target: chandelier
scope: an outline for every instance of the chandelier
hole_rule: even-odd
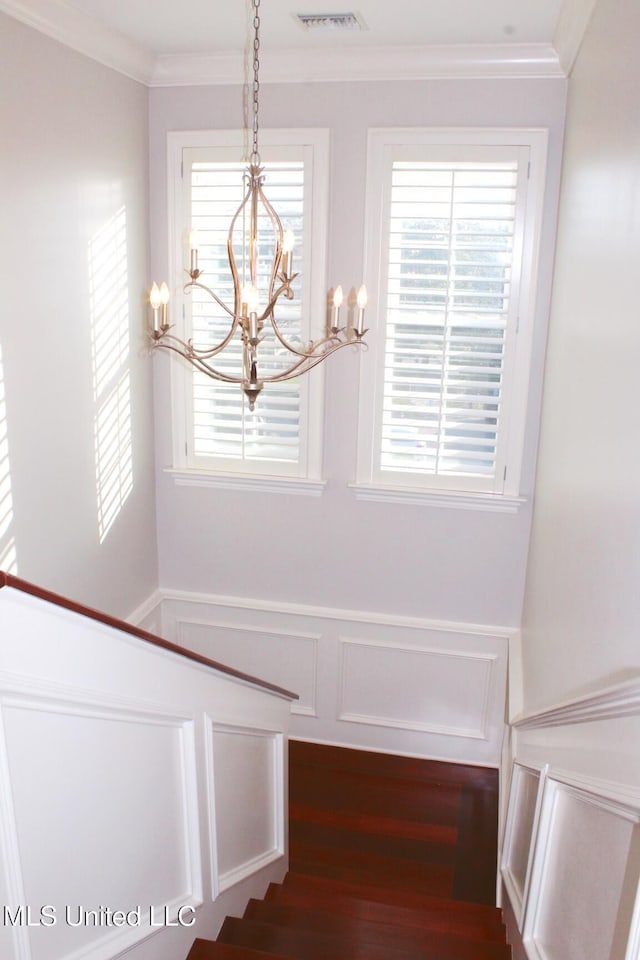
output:
[[[280,219],[264,193],[265,176],[258,147],[259,106],[260,0],[252,0],[253,19],[252,148],[249,163],[243,175],[244,197],[230,224],[227,241],[227,253],[233,288],[233,302],[226,302],[201,280],[203,273],[198,266],[198,247],[192,231],[190,260],[184,292],[189,293],[197,289],[209,295],[228,317],[229,327],[219,342],[203,347],[196,346],[192,340],[184,341],[171,333],[168,309],[170,293],[166,283],[153,283],[148,300],[153,311],[152,346],[165,348],[179,354],[203,374],[216,380],[241,386],[252,410],[264,384],[290,380],[309,371],[338,350],[351,344],[361,345],[365,334],[364,315],[367,299],[366,288],[362,285],[352,306],[352,320],[341,327],[340,315],[344,297],[341,286],[336,287],[328,309],[325,336],[305,343],[285,336],[276,316],[281,299],[292,300],[294,295],[291,285],[299,274],[293,272],[294,252],[294,235],[291,229],[284,230]],[[286,358],[283,370],[264,374],[259,350],[270,327],[277,343],[279,356]],[[236,375],[215,366],[216,360],[239,336],[242,344],[242,366]],[[272,251],[272,261],[266,271],[258,265],[265,249]]]

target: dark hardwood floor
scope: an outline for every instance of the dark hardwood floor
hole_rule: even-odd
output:
[[[187,960],[253,960],[281,958],[315,960],[507,960],[510,956],[500,911],[495,906],[498,799],[498,782],[495,770],[290,741],[290,869],[282,884],[271,884],[263,901],[251,900],[242,918],[227,917],[216,942],[196,940]]]

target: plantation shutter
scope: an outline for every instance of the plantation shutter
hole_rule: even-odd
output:
[[[301,456],[301,413],[306,397],[304,383],[300,380],[265,385],[252,413],[239,385],[218,382],[195,370],[192,374],[192,457],[199,462],[209,461],[213,466],[243,471],[244,465],[259,472],[269,472],[269,465],[277,464],[277,471],[296,473]],[[185,150],[185,173],[190,199],[191,227],[197,231],[200,280],[233,309],[233,287],[227,253],[227,240],[230,223],[244,196],[246,163],[203,158],[203,150]],[[304,184],[304,160],[288,162],[263,162],[265,173],[265,192],[280,217],[284,228],[292,228],[295,238],[295,271],[303,273],[305,259],[303,218]],[[230,317],[206,292],[195,289],[185,300],[187,326],[196,345],[202,347],[219,342],[229,330]],[[302,335],[302,307],[303,293],[299,277],[292,285],[294,296],[289,302],[285,298],[275,313],[279,327],[288,339],[300,342]],[[267,325],[260,350],[261,364],[258,376],[263,377],[283,369],[282,348]],[[217,359],[215,365],[223,371],[236,376],[243,370],[240,333]],[[264,242],[259,251],[259,272],[266,286],[274,252],[270,239],[272,232],[267,222]],[[242,261],[241,247],[234,245],[238,267]]]
[[[512,307],[513,258],[519,253],[518,194],[519,156],[504,160],[504,150],[498,160],[393,160],[391,173],[386,288],[386,323],[382,410],[378,433],[380,470],[410,473],[417,477],[473,477],[490,487],[497,471],[508,333],[515,322]]]

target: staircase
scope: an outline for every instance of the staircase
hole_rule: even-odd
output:
[[[495,906],[498,784],[496,770],[377,754],[342,748],[291,741],[290,746],[290,870],[281,884],[271,884],[263,900],[250,900],[242,918],[227,917],[216,941],[196,940],[186,960],[451,960],[510,960],[500,911]]]

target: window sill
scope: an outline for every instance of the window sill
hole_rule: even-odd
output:
[[[368,483],[353,483],[348,486],[354,491],[357,500],[393,503],[465,510],[472,510],[516,514],[528,503],[527,498],[488,493],[426,489],[396,486],[384,486]]]
[[[260,492],[317,497],[322,496],[326,485],[326,481],[315,481],[297,477],[288,477],[240,474],[230,474],[211,472],[196,469],[180,468],[168,468],[164,471],[172,477],[175,484],[181,486],[210,487],[235,491]]]

